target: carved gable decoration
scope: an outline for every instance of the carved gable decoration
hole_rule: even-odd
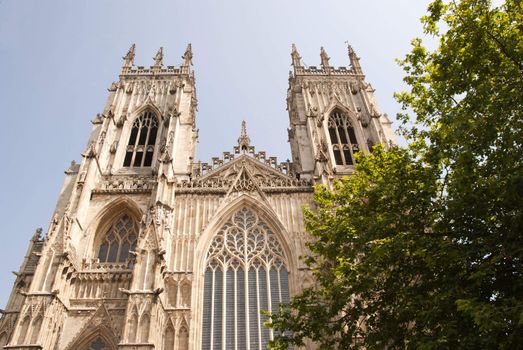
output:
[[[241,192],[251,192],[256,191],[259,187],[255,184],[255,180],[250,176],[244,166],[242,168],[239,175],[235,181],[232,187],[232,191]]]
[[[302,191],[311,191],[311,187],[309,181],[300,180],[279,171],[251,156],[243,154],[229,162],[221,165],[209,172],[203,176],[197,176],[190,181],[179,183],[177,186],[177,193],[221,193],[225,194],[233,191],[238,192],[248,192],[259,191],[269,193],[269,192]]]

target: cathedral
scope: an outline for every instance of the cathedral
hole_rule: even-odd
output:
[[[92,130],[80,163],[73,162],[65,172],[65,179],[47,231],[37,230],[31,240],[0,322],[0,349],[35,350],[173,350],[262,350],[275,335],[263,325],[267,318],[260,310],[273,311],[314,281],[300,257],[307,254],[302,206],[310,204],[314,185],[330,185],[336,179],[353,173],[356,152],[367,152],[376,144],[391,145],[394,141],[390,119],[379,111],[371,85],[366,81],[356,53],[348,46],[348,67],[331,67],[326,51],[320,49],[321,66],[305,66],[295,46],[291,50],[292,67],[287,94],[288,132],[292,161],[282,162],[251,145],[245,122],[238,126],[239,138],[231,141],[231,149],[205,163],[195,159],[198,131],[196,123],[197,99],[191,47],[189,43],[180,66],[164,66],[161,47],[150,67],[134,66],[135,45],[124,56],[119,79],[110,86],[107,101],[101,113],[92,120]]]

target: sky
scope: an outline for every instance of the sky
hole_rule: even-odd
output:
[[[349,66],[346,42],[350,43],[358,55],[367,80],[374,87],[380,110],[393,119],[400,109],[392,93],[404,89],[402,69],[394,61],[409,52],[411,38],[423,35],[419,19],[425,12],[429,0],[325,0],[319,1],[299,0],[223,0],[161,1],[105,0],[50,1],[32,0],[0,0],[0,182],[3,186],[0,197],[0,308],[6,305],[15,277],[11,271],[18,271],[30,239],[39,226],[46,232],[62,185],[65,170],[72,160],[80,161],[91,129],[90,120],[104,108],[109,85],[118,78],[123,56],[132,43],[136,44],[135,65],[150,66],[159,47],[164,47],[164,65],[179,65],[187,44],[192,43],[199,105],[196,122],[200,132],[196,159],[208,161],[233,147],[239,134],[242,120],[246,120],[250,143],[283,161],[291,157],[287,139],[288,116],[285,103],[292,42],[296,45],[305,65],[320,66],[319,47],[324,46],[332,66]]]

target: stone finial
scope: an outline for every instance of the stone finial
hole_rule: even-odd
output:
[[[357,74],[363,74],[359,61],[360,58],[358,57],[353,49],[349,44],[348,46],[348,54],[350,61],[351,67],[354,73]]]
[[[191,43],[189,43],[183,56],[182,55],[183,62],[183,66],[191,66],[192,64],[192,58],[193,56],[192,51],[192,47]]]
[[[291,57],[292,59],[292,65],[295,67],[301,67],[301,57],[298,52],[294,43],[292,45]]]
[[[37,228],[35,231],[34,236],[33,234],[32,241],[34,241],[35,242],[40,240],[42,235],[42,230],[43,232],[42,228]]]
[[[246,131],[246,122],[244,121],[242,121],[241,132],[241,134],[239,138],[238,139],[238,143],[240,150],[247,150],[250,145],[250,139]]]
[[[133,43],[132,45],[125,56],[123,58],[124,62],[123,64],[123,68],[130,68],[134,65],[135,51],[135,44]]]
[[[324,69],[330,67],[329,62],[330,56],[329,58],[326,52],[322,46],[320,49],[320,52],[321,64]]]
[[[163,47],[160,47],[160,48],[156,54],[154,58],[155,64],[154,62],[154,67],[159,67],[163,66]]]

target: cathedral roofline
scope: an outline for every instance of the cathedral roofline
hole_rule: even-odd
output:
[[[178,68],[174,66],[167,66],[163,68],[155,69],[153,65],[149,68],[145,68],[144,66],[137,66],[134,68],[129,68],[121,71],[120,77],[141,76],[150,76],[167,75],[171,76],[178,75],[189,75],[191,72],[189,67],[182,67],[184,66]]]
[[[153,58],[154,62],[154,65],[147,68],[144,66],[134,66],[134,60],[136,47],[134,43],[123,58],[124,61],[120,75],[121,78],[125,77],[146,76],[157,76],[161,75],[166,76],[187,75],[191,75],[192,57],[192,45],[189,43],[182,57],[183,61],[181,65],[178,67],[172,65],[166,66],[163,65],[163,48],[161,46]]]
[[[266,152],[262,151],[256,152],[256,148],[250,144],[250,139],[246,130],[246,122],[242,120],[241,132],[237,142],[239,143],[233,147],[233,152],[223,152],[221,157],[212,157],[212,163],[208,163],[200,161],[193,163],[192,170],[192,177],[203,177],[216,170],[222,168],[222,166],[244,156],[255,160],[273,170],[288,176],[292,173],[292,163],[288,160],[285,162],[278,163],[277,157],[267,157]]]
[[[312,192],[313,190],[311,181],[306,179],[299,179],[291,172],[284,173],[282,168],[278,167],[274,167],[270,164],[254,157],[246,153],[243,153],[226,163],[222,163],[215,168],[209,169],[205,174],[194,172],[190,180],[186,180],[176,183],[176,194],[226,194],[234,187],[240,175],[248,168],[247,173],[250,174],[251,180],[261,192],[268,193],[277,193]]]
[[[302,63],[301,58],[294,43],[292,45],[291,53],[292,65],[295,71],[291,72],[291,77],[302,76],[352,76],[363,79],[365,76],[362,71],[359,63],[359,59],[350,45],[347,46],[350,63],[349,69],[345,66],[334,67],[329,64],[330,58],[323,47],[320,48],[321,67],[313,66],[304,66]]]
[[[332,67],[329,71],[322,67],[312,66],[306,67],[296,67],[294,71],[294,76],[352,76],[360,78],[364,78],[365,75],[356,73],[350,68],[344,67],[346,66]]]

